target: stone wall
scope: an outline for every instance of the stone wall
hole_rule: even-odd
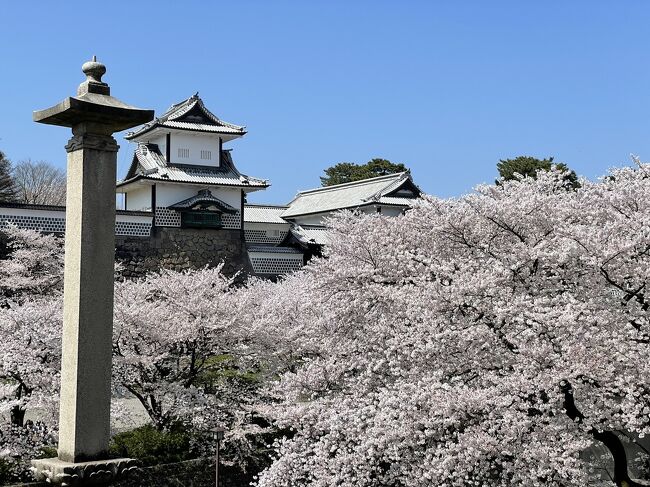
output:
[[[201,268],[205,266],[215,266],[224,261],[224,274],[229,276],[241,271],[242,279],[253,273],[241,230],[237,229],[202,229],[155,227],[150,237],[116,236],[116,261],[124,265],[123,276],[127,278],[142,277],[147,273],[164,268],[178,271]],[[7,253],[5,236],[0,230],[0,259],[5,258]]]
[[[116,260],[124,265],[123,275],[128,278],[140,277],[149,272],[163,268],[179,271],[217,265],[224,260],[224,274],[232,275],[241,270],[244,275],[252,273],[241,230],[227,229],[200,229],[157,227],[152,230],[152,236],[148,238],[116,236]]]

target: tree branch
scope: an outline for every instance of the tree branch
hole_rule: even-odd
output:
[[[614,473],[613,480],[617,487],[644,487],[644,485],[634,481],[629,477],[627,460],[627,456],[623,445],[621,441],[615,433],[611,431],[600,431],[595,428],[591,428],[587,431],[593,438],[603,443],[608,449],[614,461]],[[582,423],[584,417],[575,404],[572,387],[570,383],[564,380],[560,384],[561,391],[564,395],[564,408],[568,417],[578,423]]]

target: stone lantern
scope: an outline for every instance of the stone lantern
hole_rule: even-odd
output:
[[[37,478],[61,485],[103,485],[135,468],[133,459],[108,459],[110,420],[115,230],[115,188],[118,145],[111,134],[151,121],[155,112],[132,107],[111,96],[109,86],[101,80],[107,69],[94,58],[82,65],[82,70],[88,78],[78,87],[77,96],[67,98],[57,105],[33,114],[34,122],[70,127],[73,135],[67,145],[67,180],[64,289],[64,308],[58,457],[32,461]]]

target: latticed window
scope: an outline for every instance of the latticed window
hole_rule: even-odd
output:
[[[189,211],[181,213],[181,226],[184,227],[207,228],[222,228],[221,214],[219,213],[204,211]]]
[[[178,157],[181,158],[189,158],[190,154],[190,152],[189,148],[178,148]]]
[[[206,160],[211,160],[212,158],[212,152],[209,150],[201,150],[201,159]]]

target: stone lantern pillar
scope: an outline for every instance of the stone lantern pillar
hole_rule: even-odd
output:
[[[33,113],[34,122],[70,127],[73,135],[67,146],[67,180],[62,361],[58,457],[32,461],[37,478],[61,485],[103,485],[134,468],[134,461],[129,459],[108,459],[110,420],[115,232],[115,189],[118,146],[112,134],[152,120],[155,112],[130,106],[111,96],[109,86],[101,80],[106,71],[105,66],[94,59],[81,67],[87,79],[79,86],[76,97],[68,97],[56,106]]]

